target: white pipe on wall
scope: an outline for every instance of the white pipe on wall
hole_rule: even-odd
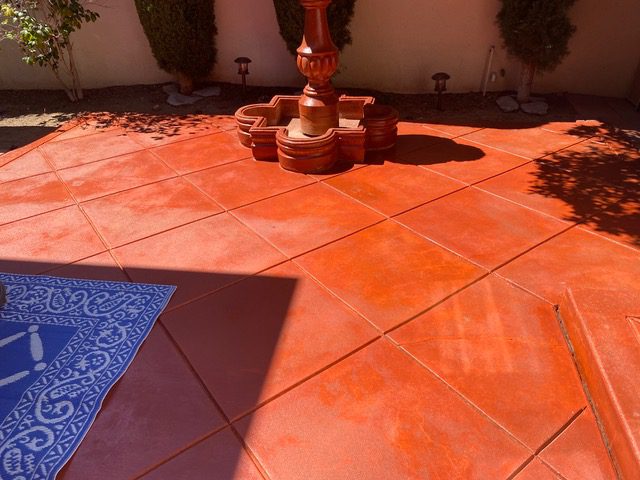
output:
[[[495,52],[495,47],[493,44],[490,48],[489,53],[489,58],[488,60],[483,83],[482,92],[483,96],[486,96],[487,88],[489,80],[489,78],[492,66],[494,54]]]

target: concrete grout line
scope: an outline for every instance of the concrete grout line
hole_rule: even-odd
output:
[[[523,158],[524,162],[520,164],[514,166],[498,173],[489,176],[472,182],[463,182],[470,186],[474,186],[481,183],[500,176],[510,172],[526,165],[535,161]],[[425,165],[419,165],[419,167],[427,170],[434,173],[438,173],[443,176],[459,181],[463,181],[429,168],[429,166]]]
[[[179,178],[178,176],[172,176],[145,183],[144,183],[131,187],[101,195],[78,201],[78,205],[87,203],[91,202],[95,200],[100,200],[120,194],[132,191],[142,187],[145,187],[157,184],[174,179]]]
[[[246,453],[264,480],[270,480],[266,467],[261,463],[257,455],[249,445],[236,428],[234,424],[230,424],[230,429],[242,447],[244,452]]]
[[[470,138],[463,138],[467,141],[503,152],[511,155],[515,155],[520,157],[527,158],[533,161],[541,159],[548,156],[553,155],[557,153],[566,149],[571,148],[594,137],[592,136],[590,137],[585,137],[576,142],[571,144],[552,151],[546,152],[542,155],[535,157],[529,157],[509,151],[499,147],[491,145],[488,145]],[[552,132],[560,136],[574,136],[569,134],[564,134],[556,132]],[[464,136],[469,135],[476,132],[472,132]],[[533,127],[536,128],[541,128],[539,127]]]
[[[415,362],[427,372],[441,382],[453,393],[466,404],[488,421],[497,427],[505,433],[513,440],[533,455],[534,453],[529,446],[528,446],[511,432],[504,426],[488,414],[458,390],[455,388],[442,377],[403,347],[392,342],[392,346],[393,346],[410,359]]]
[[[97,228],[81,206],[77,199],[70,188],[67,184],[61,177],[56,169],[54,164],[52,160],[46,152],[42,151],[41,153],[45,159],[50,165],[54,169],[54,173],[59,181],[60,181],[69,195],[75,203],[75,206],[78,208],[107,251],[109,248],[109,246],[105,239],[98,230]]]
[[[305,273],[312,281],[333,298],[337,299],[340,303],[363,320],[375,330],[380,335],[384,335],[384,331],[367,318],[364,314],[360,313],[357,309],[344,299],[334,292],[317,278],[316,276],[293,259],[291,260],[294,265]]]
[[[588,406],[585,406],[573,414],[571,418],[564,424],[552,435],[537,448],[534,455],[539,455],[545,449],[554,441],[564,433],[577,419],[585,410]]]
[[[131,478],[137,480],[142,480],[149,474],[178,457],[187,451],[193,448],[219,433],[230,427],[229,425],[223,425],[193,440],[184,446],[175,451],[165,458],[152,465],[146,467],[138,473],[137,473]]]
[[[376,336],[376,337],[362,344],[351,351],[343,355],[299,380],[275,394],[261,402],[257,403],[254,407],[231,419],[231,425],[235,424],[252,415],[261,408],[285,395],[304,384],[320,375],[326,371],[343,362],[383,338],[382,336]]]
[[[636,246],[625,243],[609,237],[591,229],[586,226],[586,222],[588,222],[591,218],[591,217],[576,224],[577,229],[584,232],[598,237],[602,239],[628,249],[630,249],[635,252],[640,253],[640,245],[636,247]],[[602,211],[606,213],[606,210]]]
[[[511,279],[502,275],[498,272],[495,271],[491,274],[499,278],[508,283],[512,286],[546,303],[552,307],[555,307],[557,304],[539,295],[523,286]]]
[[[439,247],[458,257],[466,262],[471,264],[481,269],[490,273],[492,271],[485,266],[480,264],[473,260],[464,256],[464,255],[437,241],[417,231],[411,227],[403,223],[396,218],[391,218],[388,220],[409,231],[420,238],[438,246]]]
[[[530,455],[527,459],[512,472],[506,479],[507,480],[514,480],[516,476],[517,476],[527,467],[537,458],[535,455]]]
[[[195,134],[186,138],[182,138],[160,144],[146,144],[135,137],[135,135],[128,135],[131,134],[147,134],[145,133],[153,134],[153,132],[141,132],[129,129],[125,126],[119,126],[130,139],[147,150],[169,146],[196,139],[229,132],[214,125],[214,127],[219,131],[208,131]],[[165,135],[165,137],[169,135]]]
[[[483,280],[491,275],[491,272],[486,271],[484,273],[469,283],[457,289],[453,292],[445,296],[431,305],[415,314],[384,331],[385,336],[390,334],[410,323],[454,297]],[[393,341],[394,345],[397,342]]]
[[[548,462],[542,458],[536,455],[536,457],[535,458],[545,465],[548,468],[558,477],[558,480],[570,480],[559,472],[555,467]]]
[[[541,246],[542,246],[560,236],[571,230],[576,228],[578,224],[573,224],[567,226],[561,230],[526,249],[521,252],[513,257],[492,268],[491,271],[492,273],[496,272],[506,266]]]
[[[289,260],[285,258],[284,260],[268,266],[254,273],[249,273],[241,275],[237,275],[237,279],[230,282],[213,290],[205,292],[179,304],[169,307],[165,311],[166,313],[173,312],[181,308],[209,297],[221,291],[234,286],[241,282],[253,277],[257,276],[281,265],[286,264]]]
[[[230,420],[213,394],[208,388],[205,382],[189,359],[188,356],[180,346],[179,342],[174,337],[162,319],[169,312],[163,312],[156,323],[168,337],[171,343],[184,361],[193,375],[197,380],[206,396],[210,399],[218,413],[224,421],[225,425],[226,426],[230,425]]]
[[[20,222],[38,217],[44,215],[54,212],[64,210],[78,205],[72,202],[66,205],[60,207],[56,207],[46,211],[30,215],[4,223],[0,224],[0,229]]]
[[[602,417],[594,399],[586,378],[585,370],[578,360],[574,344],[561,312],[559,304],[555,308],[556,318],[564,340],[572,358],[572,362],[575,368],[590,409],[593,414],[597,428],[606,450],[608,457],[615,472],[618,477],[623,477],[620,473],[621,469],[619,464],[613,453],[613,448],[609,436],[606,431]],[[576,311],[579,316],[580,312]]]
[[[482,183],[484,183],[484,181],[471,185],[471,187],[500,199],[527,209],[547,217],[566,223],[576,223],[569,220],[562,219],[540,210],[534,208],[501,195],[493,192],[482,187]],[[525,164],[510,171],[515,170],[524,166],[528,164]],[[500,176],[501,175],[496,176],[491,178],[496,178]]]
[[[245,227],[262,239],[284,256],[290,261],[303,256],[344,239],[354,235],[383,222],[387,220],[385,217],[375,222],[366,225],[346,234],[310,249],[294,255],[289,255],[283,251],[259,232],[255,230],[249,225],[242,221],[241,218],[233,213],[243,207],[239,207],[237,208],[231,209],[227,212]],[[298,190],[315,185],[316,184],[309,184],[294,190]]]
[[[279,196],[288,193],[308,187],[318,182],[313,182],[295,187],[260,199],[251,201],[235,207],[228,208],[223,205],[217,200],[194,183],[187,177],[191,175],[191,173],[186,175],[181,175],[182,178],[199,191],[218,204],[227,213],[261,202],[265,200],[271,199]],[[246,160],[245,158],[236,162],[232,162],[211,168],[211,170],[216,168]],[[192,173],[198,173],[205,170],[200,170],[202,171]]]
[[[14,182],[20,181],[21,180],[32,179],[36,177],[48,174],[54,173],[54,169],[50,166],[48,160],[47,162],[48,167],[49,166],[50,170],[23,176],[9,180],[5,181],[0,181],[0,185],[4,186]],[[0,169],[4,168],[0,165]]]

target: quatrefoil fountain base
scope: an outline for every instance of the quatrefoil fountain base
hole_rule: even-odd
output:
[[[320,173],[328,171],[338,162],[351,163],[365,163],[369,157],[366,153],[394,148],[397,137],[398,112],[391,107],[374,104],[374,97],[363,97],[337,96],[330,80],[338,68],[338,51],[331,39],[328,26],[326,10],[332,0],[299,0],[305,11],[305,23],[303,40],[297,51],[297,64],[300,71],[308,80],[301,96],[275,96],[270,103],[249,105],[239,108],[235,115],[240,142],[251,149],[255,160],[278,161],[284,169],[302,173]]]

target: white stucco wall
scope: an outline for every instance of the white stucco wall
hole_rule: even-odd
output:
[[[90,7],[101,14],[101,18],[95,23],[86,25],[72,37],[75,47],[75,54],[83,85],[94,88],[117,85],[157,83],[172,78],[158,68],[138,19],[133,0],[101,0],[97,2],[86,2]],[[49,71],[40,67],[27,65],[21,62],[19,50],[13,45],[4,41],[0,46],[0,89],[58,88],[58,83]]]
[[[497,0],[358,0],[352,25],[353,45],[347,47],[341,58],[341,69],[334,82],[339,86],[363,87],[396,92],[429,92],[433,89],[432,74],[442,70],[452,75],[449,91],[476,91],[480,90],[490,45],[496,46],[492,70],[506,73],[488,86],[490,90],[514,89],[518,75],[517,63],[506,57],[494,19],[500,5]],[[535,91],[562,91],[623,97],[629,90],[640,56],[640,5],[637,0],[578,0],[570,13],[578,29],[570,44],[571,54],[556,71],[539,77],[536,81]],[[102,0],[91,7],[102,13],[99,22],[84,27],[75,38],[77,58],[84,86],[91,87],[164,82],[172,77],[158,69],[138,20],[132,0]],[[218,61],[212,73],[214,81],[239,82],[234,60],[238,55],[253,58],[249,83],[264,85],[302,85],[303,81],[279,34],[272,0],[215,0],[216,9]],[[17,88],[56,88],[57,84],[47,70],[23,65],[15,48],[5,42],[0,51],[0,89]]]
[[[342,72],[336,81],[341,84],[361,86],[400,92],[421,92],[434,88],[430,76],[437,71],[447,71],[452,77],[449,83],[452,91],[476,91],[480,89],[490,46],[496,46],[492,71],[505,70],[505,77],[498,76],[496,82],[488,86],[494,90],[513,88],[518,83],[519,65],[506,55],[494,19],[500,7],[498,0],[380,0],[358,0],[352,26],[354,44],[346,49],[342,58]],[[640,54],[640,2],[636,0],[578,0],[571,11],[572,22],[579,27],[570,44],[571,53],[557,70],[538,77],[534,88],[539,91],[566,91],[624,97],[630,87]]]

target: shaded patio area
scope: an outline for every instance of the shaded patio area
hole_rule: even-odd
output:
[[[634,111],[601,122],[596,107],[581,99],[579,120],[517,125],[400,122],[398,147],[369,165],[344,166],[327,175],[303,175],[282,171],[277,163],[255,162],[237,139],[233,117],[194,115],[178,118],[150,114],[84,117],[31,144],[0,156],[0,271],[178,285],[178,290],[127,373],[112,391],[84,442],[59,478],[65,479],[321,479],[346,478],[613,479],[617,477],[558,319],[567,289],[620,289],[636,299],[623,314],[640,316],[640,121]]]

